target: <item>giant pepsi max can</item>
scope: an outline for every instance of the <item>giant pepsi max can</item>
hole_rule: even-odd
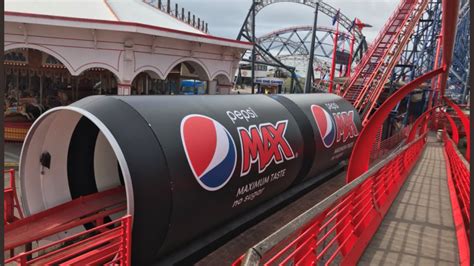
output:
[[[67,194],[54,198],[53,192],[46,193],[58,203],[116,186],[125,186],[128,212],[133,215],[133,233],[132,256],[135,263],[148,263],[207,233],[279,194],[296,184],[310,178],[315,178],[325,170],[334,166],[348,157],[361,128],[360,118],[354,108],[341,97],[330,94],[306,94],[300,95],[153,96],[96,96],[83,99],[69,106],[54,109],[43,115],[29,133],[22,153],[23,171],[30,179],[35,178],[34,170],[41,152],[48,151],[51,155],[51,169],[55,174],[57,190]],[[48,137],[54,128],[62,128],[62,133],[49,142]],[[41,210],[37,202],[32,201],[26,205]],[[42,189],[31,186],[25,190]],[[34,183],[25,179],[25,184]]]
[[[336,163],[349,157],[353,146],[361,128],[361,121],[357,112],[348,101],[333,94],[314,94],[310,96],[307,94],[292,94],[288,95],[279,95],[273,96],[276,100],[289,108],[297,119],[302,120],[299,124],[304,138],[305,146],[305,151],[308,153],[307,158],[315,158],[312,160],[305,160],[305,165],[304,169],[308,168],[306,172],[298,177],[303,179],[314,177],[323,171],[335,165]]]

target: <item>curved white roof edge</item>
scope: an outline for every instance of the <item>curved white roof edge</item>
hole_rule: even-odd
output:
[[[38,24],[56,26],[110,30],[116,31],[135,32],[149,35],[153,35],[213,44],[245,49],[251,49],[250,43],[209,35],[162,11],[147,4],[140,0],[35,0],[33,5],[31,0],[5,0],[5,11],[4,16],[6,22],[12,22]]]

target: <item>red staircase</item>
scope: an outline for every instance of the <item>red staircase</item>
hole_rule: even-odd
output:
[[[417,23],[421,17],[428,3],[428,0],[403,0],[388,21],[377,38],[371,45],[361,61],[356,68],[353,75],[344,85],[343,97],[352,103],[359,111],[363,117],[363,124],[366,124],[369,116],[376,107],[377,101],[384,88],[384,85],[388,79],[402,52],[409,40],[412,32]]]

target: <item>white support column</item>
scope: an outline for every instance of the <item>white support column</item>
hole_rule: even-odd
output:
[[[118,94],[121,95],[130,95],[130,88],[134,71],[134,61],[135,63],[134,54],[134,44],[132,40],[129,39],[125,41],[124,46],[123,60],[122,62],[121,71],[119,79],[121,80],[118,85]],[[124,90],[122,91],[127,94],[121,94],[120,91],[121,86]]]
[[[131,84],[127,84],[119,83],[117,85],[117,95],[131,95]]]

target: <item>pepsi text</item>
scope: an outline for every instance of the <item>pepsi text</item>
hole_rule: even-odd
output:
[[[234,125],[237,120],[244,120],[248,123],[250,119],[258,118],[258,115],[253,111],[251,107],[248,107],[248,108],[244,110],[240,110],[228,111],[226,113],[229,118],[232,122]]]

